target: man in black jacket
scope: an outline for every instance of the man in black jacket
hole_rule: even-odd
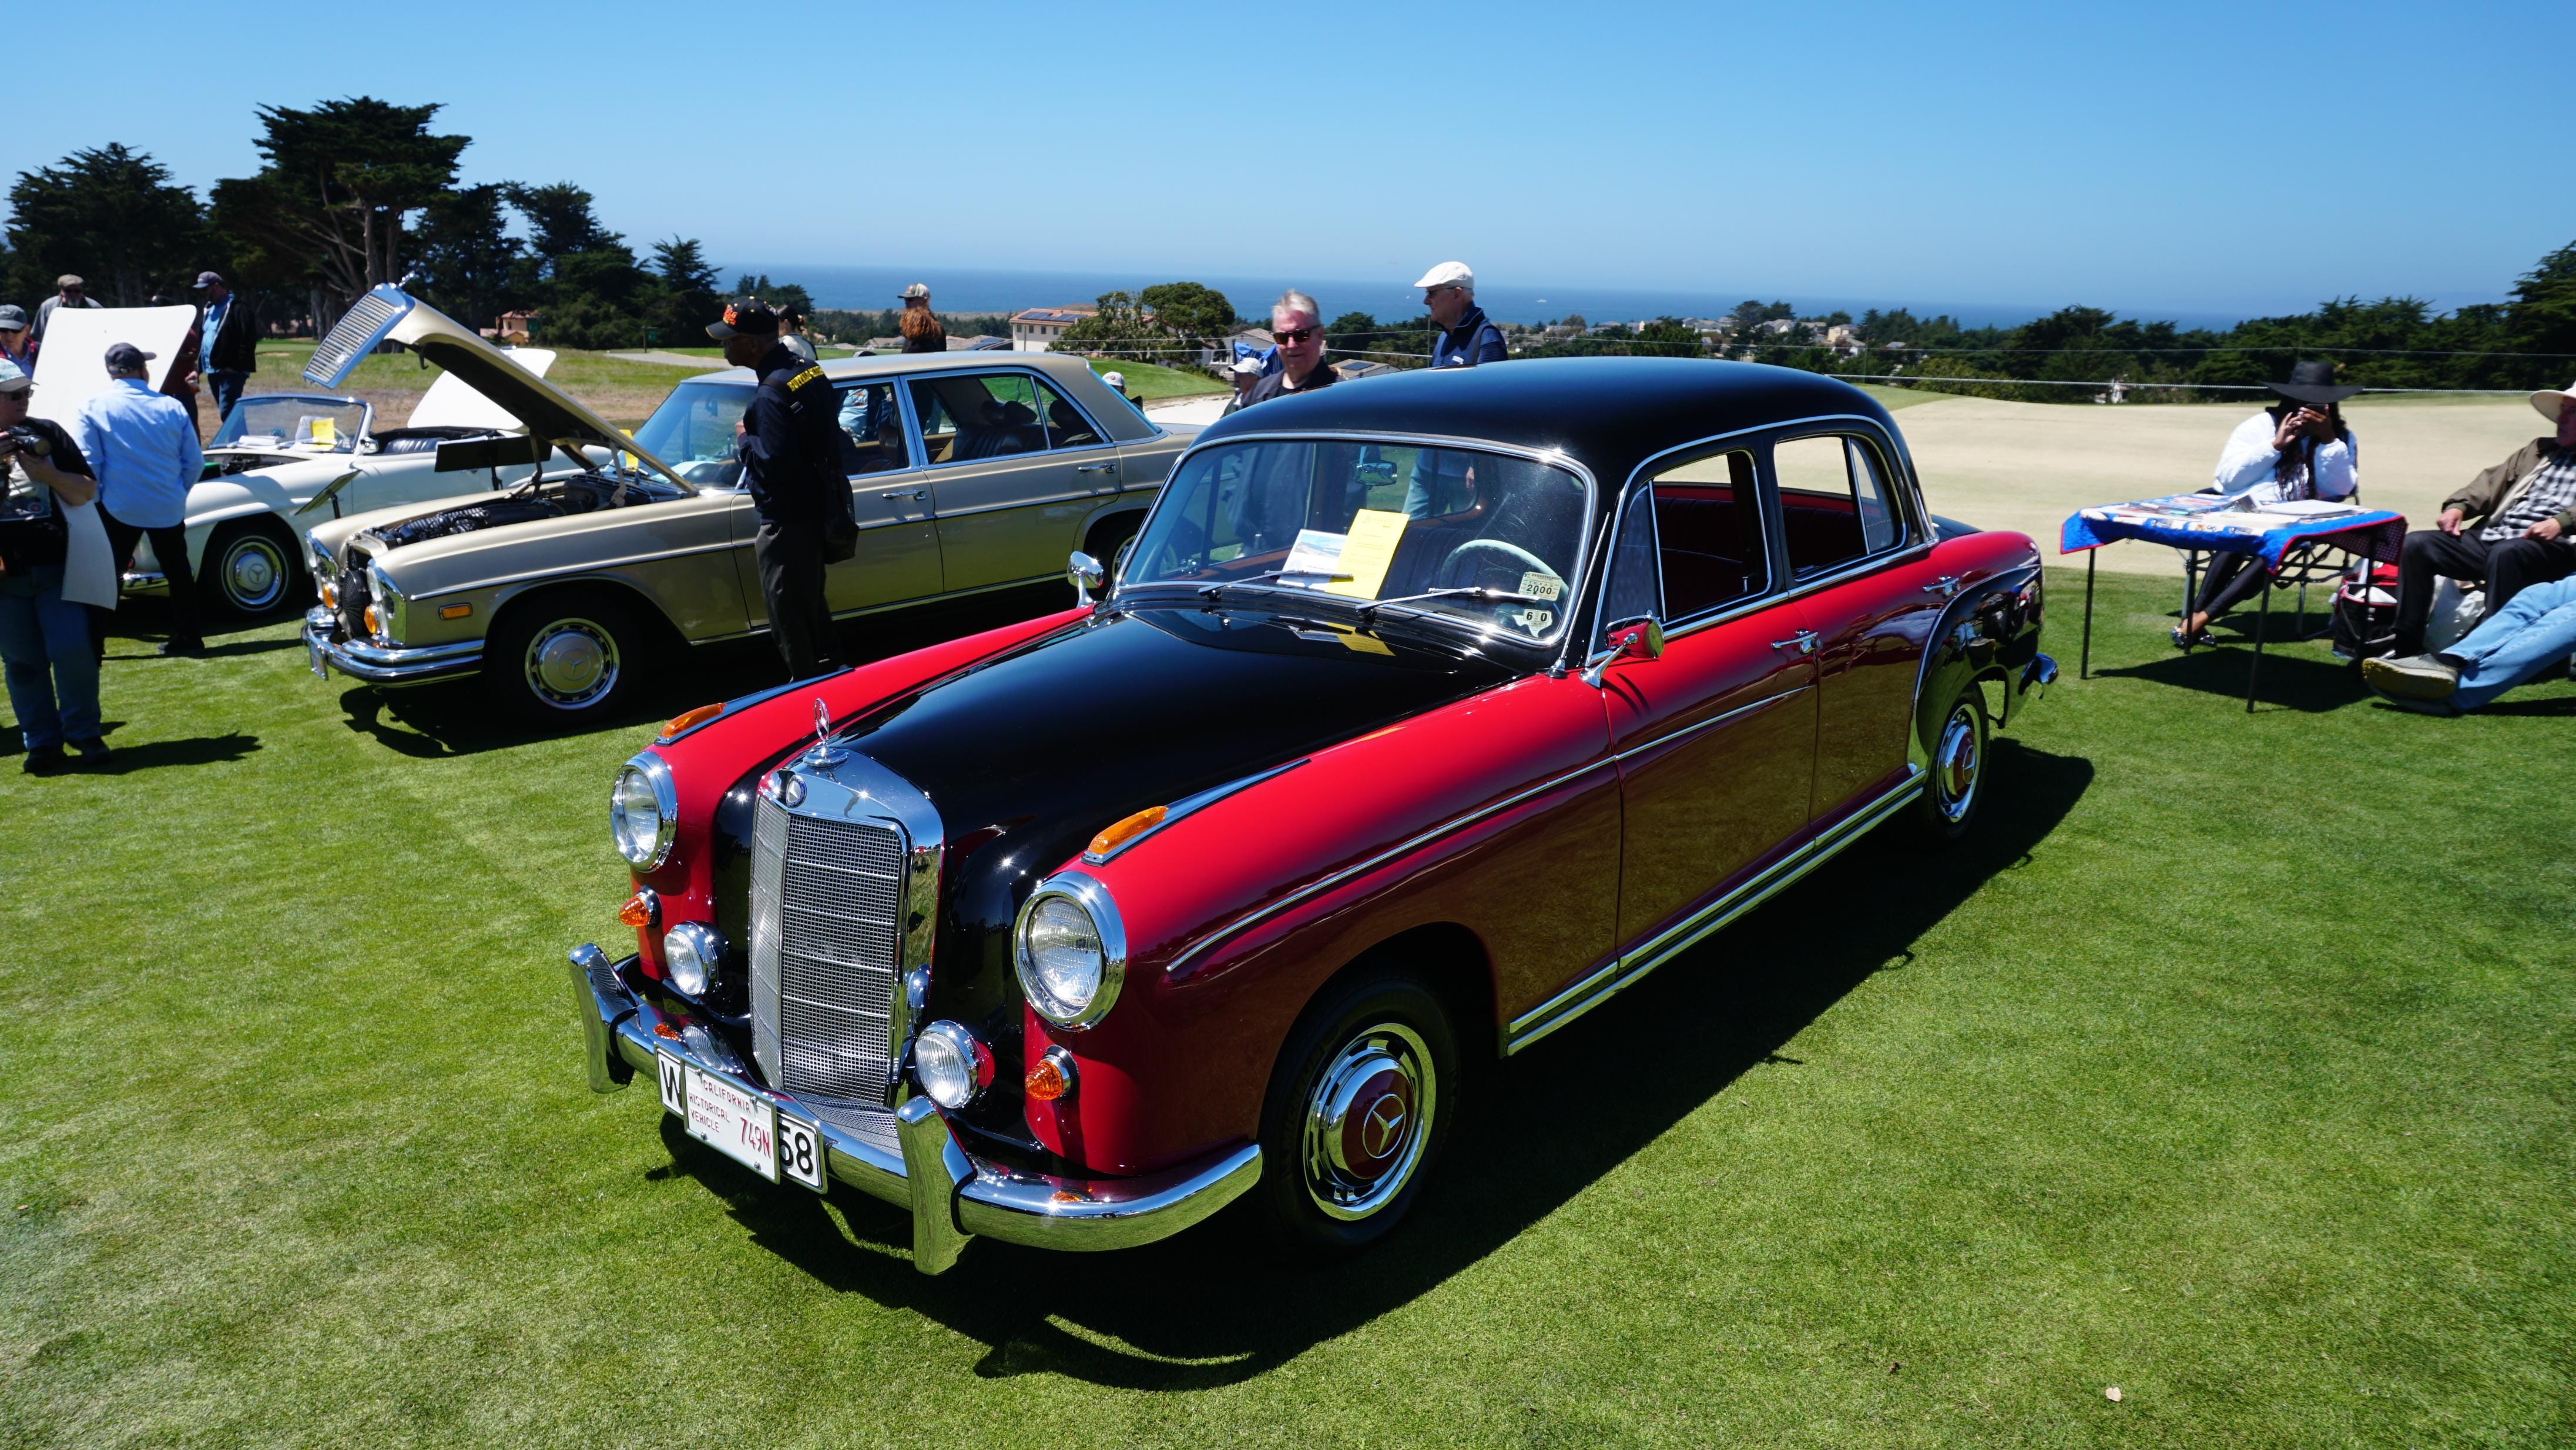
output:
[[[707,326],[708,335],[722,342],[727,363],[754,370],[759,384],[737,428],[737,450],[756,515],[755,554],[773,635],[794,681],[841,668],[825,584],[826,563],[849,557],[856,541],[849,485],[839,463],[836,393],[820,365],[798,357],[779,339],[777,314],[754,299],[729,305],[722,321]]]
[[[200,312],[200,373],[213,392],[218,426],[238,400],[251,373],[256,370],[255,335],[252,305],[232,295],[221,276],[211,270],[200,272],[193,286],[203,299]]]

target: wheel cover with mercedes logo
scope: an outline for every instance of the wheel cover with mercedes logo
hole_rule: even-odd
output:
[[[1317,1075],[1307,1099],[1302,1138],[1303,1176],[1311,1200],[1326,1215],[1343,1220],[1364,1219],[1382,1210],[1405,1190],[1421,1160],[1437,1105],[1435,1069],[1429,1049],[1413,1028],[1385,1021],[1352,1034]]]

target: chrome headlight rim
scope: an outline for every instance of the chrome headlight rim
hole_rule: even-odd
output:
[[[1051,1025],[1070,1031],[1084,1031],[1098,1022],[1113,1008],[1121,993],[1128,955],[1122,920],[1107,886],[1086,873],[1069,869],[1046,879],[1031,893],[1015,919],[1012,937],[1013,964],[1026,1002]],[[1088,1001],[1075,1008],[1055,1000],[1038,979],[1028,945],[1028,933],[1042,904],[1049,900],[1065,900],[1087,915],[1100,946],[1101,978]]]
[[[973,1105],[989,1086],[993,1076],[991,1051],[965,1025],[943,1018],[926,1025],[914,1039],[912,1074],[921,1091],[942,1109],[955,1113]],[[934,1072],[945,1085],[945,1071],[926,1066],[929,1059],[941,1059],[946,1069],[962,1074],[962,1086],[946,1093],[934,1084]]]
[[[641,873],[658,869],[669,858],[676,839],[676,790],[667,764],[647,751],[625,762],[613,778],[610,803],[612,842],[622,860]],[[644,780],[652,791],[656,813],[656,827],[650,850],[643,857],[630,853],[619,829],[619,792],[629,772],[634,772]]]
[[[711,925],[699,922],[681,922],[666,931],[663,940],[664,962],[669,986],[692,1000],[703,1000],[719,983],[725,946],[723,935]],[[694,986],[683,979],[680,965],[683,959],[697,963],[698,979]]]

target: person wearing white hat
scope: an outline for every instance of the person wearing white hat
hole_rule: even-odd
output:
[[[63,595],[73,536],[71,518],[95,499],[95,483],[76,443],[61,425],[27,415],[32,380],[11,361],[0,357],[0,663],[5,665],[5,688],[24,739],[23,771],[41,776],[65,768],[67,744],[86,762],[104,761],[109,753],[103,739],[98,694],[98,659],[92,643],[88,609]]]
[[[1221,415],[1229,415],[1245,406],[1251,391],[1263,374],[1264,363],[1259,357],[1247,355],[1236,359],[1229,369],[1229,380],[1234,390]]]
[[[1475,367],[1483,363],[1504,361],[1509,356],[1502,333],[1474,302],[1474,275],[1464,262],[1450,261],[1434,266],[1412,285],[1423,289],[1425,309],[1441,332],[1433,347],[1431,368]]]
[[[899,319],[899,330],[903,339],[902,352],[906,354],[946,352],[947,342],[944,327],[930,310],[930,291],[926,284],[917,282],[906,286],[901,295],[902,313]]]
[[[2401,657],[2421,656],[2436,577],[2484,582],[2490,613],[2501,612],[2523,588],[2576,575],[2576,406],[2576,384],[2565,390],[2540,390],[2531,395],[2532,406],[2555,425],[2553,434],[2539,436],[2444,500],[2435,528],[2408,534],[2401,552],[2394,655]]]

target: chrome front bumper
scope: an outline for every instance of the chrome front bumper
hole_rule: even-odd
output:
[[[969,1238],[979,1235],[1027,1246],[1072,1251],[1114,1250],[1162,1239],[1198,1223],[1250,1188],[1261,1174],[1261,1150],[1251,1144],[1161,1173],[1131,1178],[1071,1178],[1020,1170],[968,1153],[929,1098],[911,1098],[895,1109],[900,1156],[846,1132],[788,1095],[766,1090],[725,1046],[699,1026],[680,1031],[635,989],[635,957],[612,963],[601,949],[587,944],[569,954],[572,991],[583,1028],[590,1087],[601,1094],[626,1086],[638,1069],[653,1072],[658,1054],[669,1054],[818,1127],[830,1176],[912,1213],[915,1268],[935,1275],[952,1266]]]
[[[121,573],[119,582],[122,592],[139,594],[167,591],[167,576],[161,572],[136,569]]]
[[[437,646],[409,647],[380,647],[334,638],[340,627],[338,618],[328,609],[317,607],[306,611],[302,634],[309,658],[367,683],[385,686],[417,684],[479,672],[484,642],[477,640]]]

